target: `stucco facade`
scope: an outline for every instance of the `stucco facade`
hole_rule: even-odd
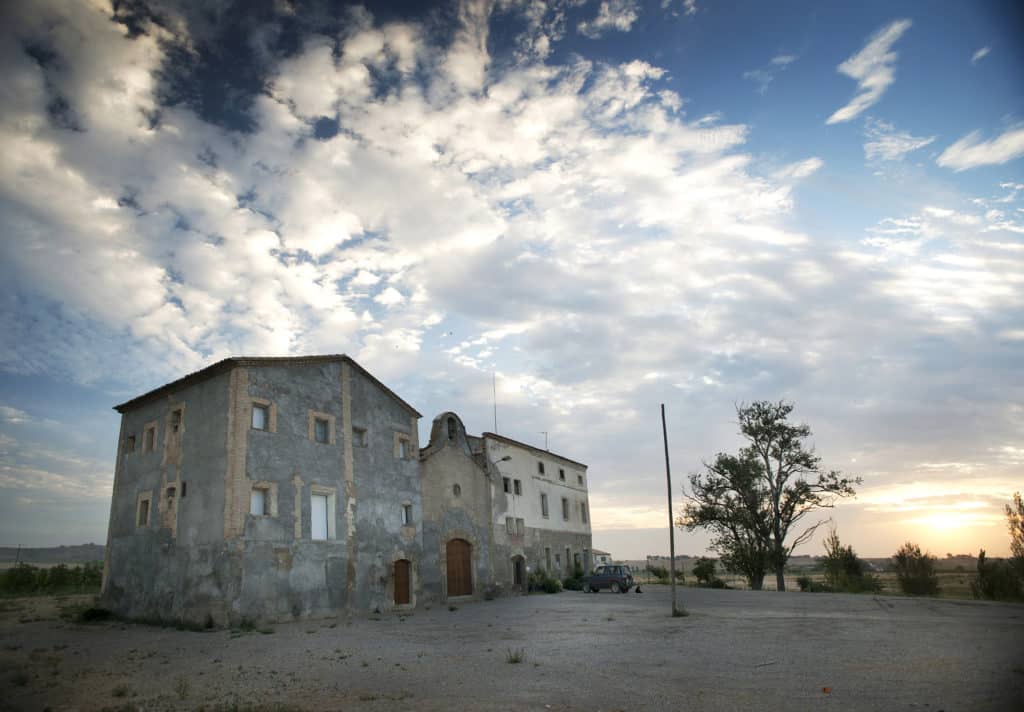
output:
[[[502,471],[530,453],[532,448],[497,436],[469,437],[455,413],[445,413],[434,420],[429,446],[419,453],[418,412],[345,355],[312,357],[227,359],[116,407],[122,416],[101,603],[124,616],[222,625],[243,620],[280,620],[412,607],[436,601],[521,591],[527,566],[542,566],[546,550],[566,548],[584,558],[589,550],[589,527],[562,520],[560,503],[552,527],[531,514],[524,532],[507,532],[506,515],[525,507],[525,494],[505,496]],[[558,485],[586,507],[585,466],[565,460],[576,486]],[[535,482],[525,489],[534,494],[545,483]]]

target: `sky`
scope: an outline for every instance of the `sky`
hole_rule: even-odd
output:
[[[187,3],[36,0],[0,10],[0,545],[43,546],[105,541],[119,419],[111,406],[228,356],[348,353],[423,413],[421,441],[436,413],[454,409],[473,433],[494,429],[493,384],[499,432],[588,464],[594,546],[623,559],[668,553],[668,509],[659,405],[665,404],[675,507],[682,503],[687,475],[740,446],[735,407],[758,399],[791,401],[825,467],[863,478],[857,496],[821,513],[862,556],[889,556],[907,539],[936,554],[1010,551],[1003,507],[1024,484],[1024,12],[1015,2],[736,2],[704,0],[517,0],[346,4],[291,0]],[[677,552],[703,554],[707,535],[676,531]],[[821,555],[821,534],[795,553]]]

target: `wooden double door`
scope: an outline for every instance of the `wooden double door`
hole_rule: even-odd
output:
[[[471,564],[472,558],[472,547],[470,543],[461,539],[453,539],[446,544],[447,593],[448,597],[466,595],[471,595],[473,590]]]

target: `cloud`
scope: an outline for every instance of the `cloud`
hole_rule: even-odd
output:
[[[957,172],[985,165],[1000,165],[1024,155],[1024,126],[1019,125],[1008,129],[991,141],[984,141],[978,131],[971,132],[945,149],[936,161],[940,166],[951,168]]]
[[[971,64],[976,64],[982,59],[989,54],[991,50],[991,46],[984,46],[973,53],[971,60]]]
[[[597,15],[593,19],[581,21],[577,26],[577,30],[583,35],[591,39],[597,39],[607,32],[612,31],[628,32],[639,17],[639,7],[636,0],[602,0],[599,6]],[[686,14],[690,14],[688,6]]]
[[[768,87],[778,73],[784,70],[792,63],[799,58],[794,55],[779,55],[772,58],[768,64],[761,68],[744,72],[743,78],[751,80],[758,84],[758,92],[763,95],[767,93]]]
[[[864,145],[864,149],[867,160],[894,161],[902,160],[906,154],[924,147],[932,143],[936,137],[916,137],[907,132],[897,130],[893,124],[869,118],[865,122],[864,135],[867,140]]]
[[[860,51],[847,59],[836,68],[839,72],[858,82],[858,93],[850,102],[833,113],[827,120],[827,124],[839,123],[851,120],[879,101],[884,93],[895,80],[895,71],[894,67],[898,54],[890,49],[894,44],[911,26],[911,20],[902,19],[891,23],[874,34]]]

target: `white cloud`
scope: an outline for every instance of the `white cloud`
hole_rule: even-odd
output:
[[[898,54],[892,50],[892,46],[911,26],[911,20],[896,20],[875,33],[861,50],[840,64],[836,70],[858,82],[858,93],[850,102],[836,111],[825,122],[831,124],[849,121],[879,101],[884,93],[895,80],[895,71],[894,67]]]
[[[971,59],[971,63],[975,64],[990,53],[992,47],[988,46],[984,46],[973,53]]]
[[[986,165],[1000,165],[1024,155],[1024,126],[1018,125],[1005,131],[997,137],[989,141],[984,141],[978,131],[971,132],[945,149],[936,161],[939,165],[959,171]]]
[[[779,72],[785,70],[789,65],[797,60],[798,56],[785,54],[773,57],[767,65],[761,68],[744,72],[743,77],[745,79],[751,80],[758,84],[758,92],[763,95],[766,94],[769,86]]]
[[[865,122],[864,134],[867,140],[864,145],[865,156],[868,160],[897,161],[901,160],[906,154],[924,147],[932,143],[936,137],[916,137],[907,132],[897,130],[893,124],[869,118]]]
[[[577,27],[578,32],[591,39],[597,39],[607,32],[612,31],[628,32],[639,17],[639,8],[637,0],[601,0],[597,14],[593,19],[581,21]],[[688,7],[686,14],[690,14]]]

